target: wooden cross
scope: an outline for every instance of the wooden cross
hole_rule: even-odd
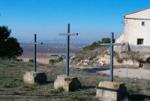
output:
[[[34,48],[33,57],[34,55],[33,64],[33,68],[35,73],[36,71],[37,65],[36,60],[37,56],[36,58],[37,52],[37,45],[36,47],[37,43],[37,36],[38,35],[34,34],[34,45],[33,50]]]
[[[41,44],[42,46],[43,42],[39,43],[37,43],[37,34],[34,34],[34,38],[33,47],[33,71],[36,72],[37,70],[37,44]]]
[[[117,45],[123,45],[119,43],[114,43],[114,33],[113,32],[111,33],[110,44],[105,43],[103,44],[99,44],[102,46],[109,46],[110,48],[110,75],[109,80],[112,81],[113,81],[113,67],[114,69],[113,65],[114,67],[113,63],[114,64],[113,60],[114,54],[114,46]]]
[[[78,33],[70,33],[70,24],[68,24],[67,33],[62,33],[59,35],[63,35],[67,36],[67,46],[66,59],[66,75],[69,76],[69,71],[70,57],[70,36],[72,36],[76,35],[77,37]]]

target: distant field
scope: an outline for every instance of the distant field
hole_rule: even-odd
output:
[[[52,53],[56,54],[55,53],[61,54],[66,52],[66,44],[57,44],[51,43],[51,44],[46,43],[44,44],[38,44],[37,47],[37,52],[40,53],[49,53],[54,54]],[[32,55],[33,49],[33,44],[29,43],[22,43],[21,46],[23,47],[24,53],[23,55]],[[82,44],[71,44],[70,47],[71,53],[74,53],[79,51],[84,45]]]
[[[99,82],[100,81],[108,80],[108,76],[106,75],[101,75],[94,73],[90,73],[72,68],[71,69],[71,75],[76,76],[78,77],[82,84],[82,89],[79,90],[74,92],[65,93],[53,90],[53,83],[56,78],[57,75],[62,74],[63,74],[64,70],[64,64],[50,65],[46,65],[38,64],[38,71],[43,71],[47,74],[49,83],[42,85],[36,85],[38,84],[32,85],[28,85],[24,84],[22,80],[22,76],[24,72],[32,69],[32,63],[17,62],[13,61],[8,61],[0,60],[0,101],[96,101],[95,97],[96,89],[95,89]],[[130,101],[145,101],[150,101],[150,80],[130,79],[121,78],[115,77],[115,80],[125,82],[128,89],[128,97],[133,100]]]
[[[41,44],[43,45],[39,44],[37,46],[37,62],[45,64],[48,64],[49,62],[50,57],[51,59],[51,55],[65,55],[66,53],[66,44],[56,44],[52,43],[54,44],[50,43],[52,44]],[[22,43],[21,46],[23,47],[23,51],[24,51],[22,56],[18,58],[20,58],[23,59],[25,62],[30,61],[28,60],[33,58],[33,44],[29,43]],[[82,47],[85,45],[81,44],[72,44],[70,50],[71,50],[71,54],[73,54],[79,51],[81,48]]]

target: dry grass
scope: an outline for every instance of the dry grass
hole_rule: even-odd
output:
[[[48,77],[48,83],[43,85],[36,85],[38,84],[32,85],[28,85],[24,84],[22,80],[22,76],[25,71],[33,69],[32,68],[32,64],[30,63],[19,62],[11,61],[6,61],[0,60],[0,101],[96,101],[95,96],[96,91],[95,89],[99,82],[100,81],[104,80],[108,80],[108,78],[109,77],[100,75],[93,73],[89,73],[71,68],[71,75],[79,77],[80,82],[81,80],[82,85],[82,89],[78,90],[78,91],[66,93],[62,92],[58,92],[53,89],[53,83],[56,78],[57,75],[62,74],[63,74],[64,70],[64,64],[50,65],[46,65],[38,64],[38,70],[41,71],[45,71]],[[146,80],[144,80],[122,79],[116,78],[114,79],[118,81],[125,81],[129,91],[129,97],[135,99],[141,95],[141,99],[149,99],[150,93],[150,81]]]

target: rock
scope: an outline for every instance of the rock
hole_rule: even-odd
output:
[[[129,59],[127,60],[123,60],[123,65],[127,65],[130,66],[139,67],[139,62],[134,60]]]
[[[108,55],[103,55],[105,56],[101,57],[101,62],[99,63],[103,63],[104,66],[110,64],[110,56]]]
[[[150,70],[150,63],[144,63],[143,66],[144,69],[146,69]]]
[[[86,59],[84,60],[79,61],[76,65],[79,66],[88,66],[90,61],[91,60]]]
[[[47,77],[45,73],[35,72],[31,71],[27,71],[27,73],[26,71],[23,77],[23,81],[28,84],[35,84],[35,83],[39,84],[43,84],[47,82]]]
[[[75,77],[71,77],[66,75],[58,75],[57,78],[54,83],[54,89],[58,90],[62,89],[62,90],[67,92],[72,91],[74,91],[80,88],[81,88],[81,84],[79,80],[77,80],[79,79]]]
[[[102,66],[106,66],[110,64],[110,56],[109,55],[105,55],[102,57],[98,56],[97,59],[96,63]],[[118,65],[116,66],[121,65],[121,62],[120,64],[115,56],[114,59],[114,65]]]
[[[124,84],[119,82],[104,81],[100,82],[97,88],[96,94],[96,98],[101,100],[102,101],[119,101],[124,99],[126,94],[127,90]]]
[[[91,66],[95,67],[100,66],[106,66],[110,65],[110,58],[109,49],[105,48],[106,49],[99,48],[101,49],[90,50],[92,51],[87,51],[76,54],[72,63],[76,66],[87,66],[85,67]],[[122,48],[121,52],[114,51],[114,66],[123,66],[127,65],[133,67],[139,67],[140,65],[140,61],[146,61],[150,63],[150,54],[146,53],[148,54],[143,53],[130,51],[129,47],[127,43],[124,43],[124,45],[119,47],[123,47],[123,50]]]
[[[89,64],[90,60],[86,59],[87,60],[83,60],[83,65],[86,66]]]

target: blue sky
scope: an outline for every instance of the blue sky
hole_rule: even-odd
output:
[[[39,40],[46,41],[53,41],[60,42],[65,39],[64,37],[60,36],[59,37],[59,33],[66,32],[67,24],[69,21],[71,24],[71,32],[78,32],[80,33],[78,37],[76,37],[72,38],[78,42],[90,42],[98,40],[102,38],[103,37],[108,36],[110,32],[115,32],[116,36],[120,34],[123,30],[123,16],[129,13],[130,13],[147,8],[150,8],[150,0],[0,0],[0,14],[1,12],[0,21],[0,25],[5,25],[9,27],[12,31],[12,36],[13,36],[17,37],[20,42],[31,42],[33,37],[34,32],[35,33],[39,34],[38,35]]]

